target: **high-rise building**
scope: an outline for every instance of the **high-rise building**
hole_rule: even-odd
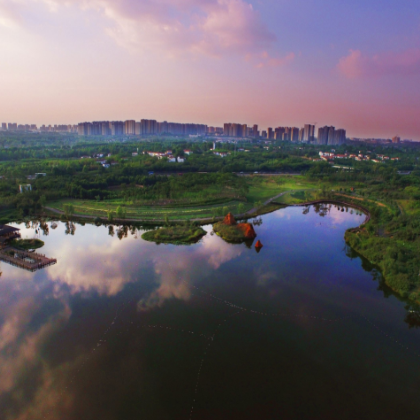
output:
[[[8,130],[15,131],[17,130],[17,123],[8,123]]]
[[[134,135],[135,133],[135,124],[136,124],[134,120],[128,120],[124,122],[124,134],[127,135]]]
[[[400,143],[401,140],[399,136],[396,136],[392,138],[392,143]]]
[[[335,145],[335,127],[331,126],[328,131],[328,145]]]
[[[259,134],[258,125],[254,125],[253,128],[253,136],[254,138],[258,138],[259,136]]]
[[[340,145],[345,143],[346,139],[346,131],[343,129],[337,129],[335,132],[335,145]]]
[[[305,124],[304,127],[303,141],[308,142],[310,142],[314,140],[315,130],[315,126],[310,124]]]
[[[299,142],[302,142],[304,138],[304,128],[301,128],[299,131]]]
[[[328,143],[328,137],[329,127],[327,126],[323,127],[321,127],[318,129],[318,133],[317,144],[322,145],[327,145]]]
[[[283,136],[285,132],[285,128],[283,127],[278,127],[275,129],[274,138],[276,140],[283,140]]]
[[[242,127],[241,133],[241,137],[248,137],[248,128],[247,124],[243,124]]]
[[[2,123],[2,130],[7,130],[7,124],[6,123]]]
[[[224,128],[223,132],[224,136],[229,136],[230,134],[230,129],[231,123],[226,123],[224,124]]]
[[[120,121],[113,121],[110,123],[111,135],[114,136],[122,136],[124,133],[124,122]]]
[[[78,135],[83,136],[89,135],[88,134],[88,124],[90,123],[79,123],[78,126]],[[40,130],[43,131],[47,131],[47,127],[44,126],[46,125],[43,125]]]
[[[299,129],[296,127],[292,127],[290,130],[290,140],[293,141],[298,141],[299,139]]]
[[[270,126],[267,130],[267,139],[274,139],[274,133],[272,128]]]

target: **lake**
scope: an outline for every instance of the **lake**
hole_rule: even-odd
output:
[[[256,220],[255,230],[264,247],[258,253],[253,246],[228,244],[205,227],[208,233],[199,243],[189,246],[159,245],[141,240],[142,231],[102,226],[58,223],[36,234],[34,226],[20,224],[22,238],[40,237],[46,244],[39,252],[58,260],[57,264],[33,274],[0,261],[0,418],[7,420],[59,419],[64,420],[112,420],[151,419],[155,420],[224,419],[418,419],[420,407],[420,337],[418,308],[397,299],[383,283],[380,273],[346,246],[343,232],[362,223],[366,217],[355,210],[324,205],[281,209]]]

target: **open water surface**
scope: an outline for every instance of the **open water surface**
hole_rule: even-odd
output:
[[[416,309],[397,299],[382,283],[380,274],[345,246],[344,231],[363,222],[364,216],[351,209],[339,209],[333,206],[287,207],[262,217],[262,224],[254,227],[264,247],[258,254],[253,246],[229,244],[209,232],[200,243],[190,246],[158,245],[141,240],[141,231],[115,229],[113,237],[106,226],[58,224],[57,228],[39,236],[47,244],[39,251],[59,260],[55,266],[33,273],[0,262],[0,418],[7,420],[131,420],[336,419],[418,419],[420,411],[420,353],[419,316]],[[23,239],[37,236],[33,227],[21,226]]]

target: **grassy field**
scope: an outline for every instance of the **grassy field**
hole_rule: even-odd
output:
[[[244,203],[234,200],[219,205],[185,206],[187,207],[169,205],[165,206],[145,206],[127,205],[120,202],[121,201],[105,200],[100,202],[85,200],[63,200],[53,203],[48,203],[48,207],[63,211],[65,203],[74,205],[74,214],[78,215],[97,216],[106,219],[110,211],[115,219],[117,209],[120,205],[125,212],[125,219],[154,220],[165,220],[166,217],[169,220],[186,220],[200,218],[210,218],[216,216],[221,216],[229,212],[236,213],[241,209],[240,204],[243,206],[243,211],[247,211],[254,206],[250,203]]]
[[[181,202],[157,205],[150,205],[149,203],[129,202],[119,199],[98,201],[94,200],[82,200],[76,199],[62,200],[50,203],[46,206],[63,212],[66,204],[71,204],[74,208],[74,215],[95,216],[107,219],[110,212],[115,219],[118,207],[122,208],[125,213],[125,219],[135,219],[148,221],[179,220],[184,220],[216,217],[225,215],[229,212],[236,214],[244,213],[257,206],[259,207],[265,202],[283,192],[292,191],[277,201],[286,204],[293,204],[303,202],[302,198],[307,197],[312,200],[314,196],[312,190],[318,188],[317,184],[308,181],[302,176],[260,176],[256,175],[248,178],[249,191],[246,195],[246,201],[233,200],[222,193],[218,203],[217,197],[211,196],[211,203],[204,200],[192,206],[190,202]],[[272,211],[279,207],[272,206]],[[261,208],[266,213],[268,208]]]
[[[302,176],[273,176],[269,177],[263,176],[252,176],[249,181],[249,191],[246,197],[249,202],[254,203],[259,201],[263,202],[283,192],[293,190],[305,190],[318,188],[317,184],[309,181]]]

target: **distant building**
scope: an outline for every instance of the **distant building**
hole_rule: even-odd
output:
[[[259,136],[258,125],[254,125],[253,128],[253,136],[254,138],[258,138]]]
[[[127,135],[135,135],[135,130],[136,122],[133,120],[128,120],[124,122],[124,134]]]
[[[303,141],[308,142],[310,142],[314,140],[315,132],[315,125],[307,124],[305,124],[303,130],[304,130],[303,137]]]
[[[398,136],[396,136],[392,138],[392,143],[400,143],[401,141],[400,137]]]
[[[292,127],[290,130],[290,140],[293,141],[298,141],[299,139],[299,129],[295,127]]]

